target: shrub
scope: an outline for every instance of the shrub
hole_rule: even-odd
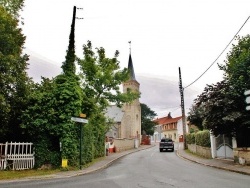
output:
[[[195,144],[195,139],[196,133],[191,133],[186,135],[186,140],[187,144]]]
[[[202,146],[205,147],[211,147],[210,138],[210,131],[208,130],[203,130],[205,131],[201,131],[197,132],[195,138],[196,136],[196,145]]]

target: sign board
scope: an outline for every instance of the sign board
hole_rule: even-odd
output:
[[[245,102],[248,104],[250,104],[250,90],[246,90],[244,93],[244,94],[246,97]],[[246,110],[250,110],[250,106],[246,106]]]
[[[86,114],[81,113],[80,116],[81,118],[85,118],[86,116]]]
[[[77,122],[84,123],[88,123],[88,120],[86,119],[74,117],[71,117],[71,120]]]
[[[250,90],[246,90],[244,93],[244,95],[250,95]]]
[[[250,96],[246,97],[245,103],[246,102],[248,105],[250,102]]]

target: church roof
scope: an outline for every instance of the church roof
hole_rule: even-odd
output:
[[[105,115],[107,117],[114,120],[114,122],[121,122],[122,118],[124,114],[124,113],[121,108],[118,107],[114,105],[110,105],[112,106],[107,107]]]
[[[132,59],[131,54],[129,55],[128,68],[130,74],[129,77],[130,75],[129,80],[136,80],[134,71]]]

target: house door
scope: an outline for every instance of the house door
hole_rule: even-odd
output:
[[[218,158],[222,158],[233,159],[233,153],[232,142],[232,138],[228,137],[223,134],[224,135],[219,135],[215,138],[216,148],[216,155]]]

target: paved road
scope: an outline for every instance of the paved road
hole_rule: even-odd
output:
[[[221,170],[204,166],[184,160],[176,156],[175,152],[159,152],[158,147],[154,147],[149,149],[130,154],[116,161],[109,167],[91,174],[87,174],[82,176],[60,179],[42,180],[23,182],[19,182],[4,184],[0,184],[0,187],[26,187],[28,188],[33,187],[42,188],[46,187],[57,188],[64,188],[68,187],[75,188],[79,187],[90,188],[146,188],[150,188],[154,187],[161,188],[161,187],[168,188],[168,187],[175,188],[209,188],[213,187],[226,188],[249,188],[250,182],[249,176]]]

